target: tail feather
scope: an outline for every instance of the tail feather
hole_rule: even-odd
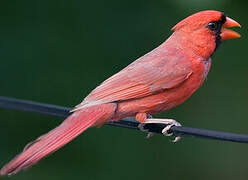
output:
[[[69,142],[80,134],[88,128],[92,126],[103,122],[107,120],[112,116],[115,111],[115,106],[112,104],[105,104],[83,109],[76,111],[65,120],[64,120],[62,124],[57,127],[46,134],[43,135],[34,141],[26,145],[22,153],[18,155],[0,170],[0,174],[1,176],[14,174],[33,165],[43,158],[57,150]]]

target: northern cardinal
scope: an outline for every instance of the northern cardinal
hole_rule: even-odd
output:
[[[137,121],[144,123],[156,123],[167,122],[171,125],[179,125],[176,121],[170,120],[163,120],[148,118],[148,115],[168,110],[180,104],[190,97],[201,85],[204,81],[209,71],[211,64],[211,57],[218,46],[223,40],[240,37],[240,34],[225,28],[232,27],[240,27],[240,24],[220,12],[212,10],[208,10],[199,12],[188,17],[177,24],[172,28],[173,34],[163,43],[152,51],[141,57],[119,72],[106,80],[92,91],[80,104],[75,107],[72,114],[66,119],[59,126],[30,143],[25,147],[23,151],[1,169],[0,175],[11,175],[36,163],[46,156],[57,150],[69,142],[90,127],[95,126],[100,126],[109,121],[117,121],[126,117],[135,116]],[[162,132],[168,136],[167,129]]]

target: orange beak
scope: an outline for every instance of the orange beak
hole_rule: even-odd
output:
[[[228,17],[226,17],[226,21],[223,25],[220,36],[221,36],[221,39],[224,40],[236,38],[240,38],[241,36],[240,34],[232,30],[228,29],[225,28],[236,27],[241,27],[241,25],[239,23],[232,19]]]

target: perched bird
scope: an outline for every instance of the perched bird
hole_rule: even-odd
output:
[[[241,37],[238,33],[226,28],[231,27],[240,27],[240,24],[220,12],[212,10],[205,10],[192,15],[186,18],[174,26],[172,35],[163,43],[152,51],[141,57],[119,72],[106,80],[92,91],[82,102],[73,109],[73,113],[66,119],[59,126],[30,143],[25,147],[23,151],[1,169],[0,174],[1,176],[14,174],[21,170],[29,167],[66,144],[90,127],[96,126],[100,126],[109,121],[117,121],[126,117],[135,116],[137,121],[144,123],[165,123],[170,124],[162,131],[167,136],[169,128],[173,125],[181,125],[174,120],[168,119],[152,119],[149,115],[170,109],[182,103],[192,95],[201,85],[204,81],[209,71],[211,64],[211,56],[222,41],[228,39]]]

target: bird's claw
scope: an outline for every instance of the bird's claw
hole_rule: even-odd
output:
[[[148,129],[144,128],[145,124],[146,123],[140,123],[138,126],[138,127],[141,131],[146,132],[148,133],[146,137],[147,138],[149,138],[153,136],[155,134],[151,132],[150,133]]]
[[[146,122],[139,125],[140,130],[147,132],[148,130],[144,128],[144,125],[150,123],[155,123],[164,124],[167,126],[162,130],[162,134],[166,136],[172,136],[173,134],[174,133],[169,133],[169,132],[171,128],[171,127],[176,126],[181,126],[181,124],[175,120],[171,119],[156,119],[150,118],[152,119],[147,119]],[[182,137],[178,136],[171,142],[178,142],[181,138]],[[150,137],[154,134],[150,132],[149,132],[147,136],[148,137]]]
[[[174,133],[169,133],[169,129],[170,131],[171,127],[176,126],[181,126],[181,124],[175,120],[171,119],[166,119],[165,125],[166,124],[168,125],[162,130],[162,134],[166,136],[172,136],[173,134]],[[171,142],[175,142],[174,143],[179,141],[181,138],[180,136],[176,136],[174,140]]]

